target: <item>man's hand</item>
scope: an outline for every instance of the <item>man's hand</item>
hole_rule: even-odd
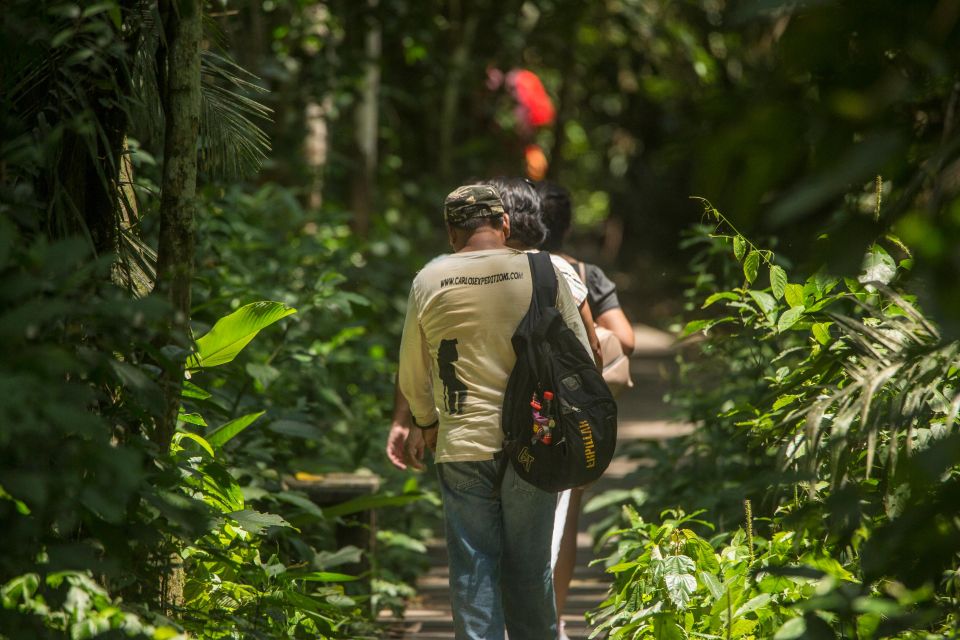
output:
[[[432,453],[436,453],[438,434],[438,426],[430,429],[421,430],[424,441],[426,445]]]
[[[424,431],[419,428],[415,427],[409,430],[405,440],[405,447],[406,459],[411,467],[417,470],[424,470],[423,460],[426,443],[424,439]]]
[[[394,422],[389,433],[386,448],[386,454],[391,463],[397,468],[403,470],[407,470],[407,449],[406,447],[410,430],[410,427],[405,425]]]

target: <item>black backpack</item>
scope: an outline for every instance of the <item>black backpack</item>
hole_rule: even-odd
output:
[[[617,406],[591,355],[564,321],[556,305],[558,286],[555,272],[548,252],[527,253],[533,281],[533,293],[528,311],[512,337],[512,342],[517,358],[505,391],[502,419],[504,437],[503,456],[510,461],[519,476],[536,487],[555,492],[588,484],[602,475],[613,456],[617,431]]]

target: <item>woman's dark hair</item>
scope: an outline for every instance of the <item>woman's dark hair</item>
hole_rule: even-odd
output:
[[[500,194],[504,207],[510,219],[511,239],[518,243],[530,248],[539,248],[548,233],[542,219],[540,197],[532,183],[522,178],[497,177],[484,182],[497,189]]]
[[[541,207],[542,213],[541,218],[547,229],[547,235],[541,247],[545,251],[558,251],[561,247],[571,224],[572,206],[569,192],[563,187],[553,182],[544,181],[538,184],[538,190],[541,200]]]

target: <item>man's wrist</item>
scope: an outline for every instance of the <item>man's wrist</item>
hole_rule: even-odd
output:
[[[414,417],[412,420],[414,426],[424,431],[432,429],[437,427],[439,420],[437,419],[431,423],[426,425],[421,425]]]

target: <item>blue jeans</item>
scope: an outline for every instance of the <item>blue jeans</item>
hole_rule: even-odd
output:
[[[557,496],[534,487],[517,476],[509,463],[500,492],[495,492],[499,469],[499,461],[441,462],[436,465],[442,495],[450,573],[450,590],[457,640],[503,640],[505,626],[511,640],[554,640],[557,636],[557,618],[551,568],[551,541]]]

